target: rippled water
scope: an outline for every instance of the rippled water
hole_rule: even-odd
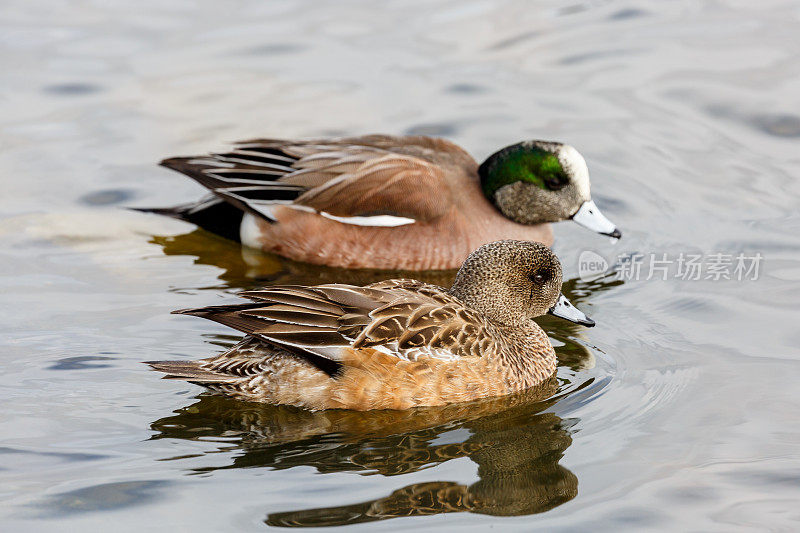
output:
[[[361,529],[483,530],[491,525],[526,530],[796,530],[800,495],[800,356],[797,323],[800,295],[800,151],[800,9],[796,2],[481,2],[234,2],[11,2],[0,17],[0,59],[3,68],[0,125],[0,307],[0,520],[7,531],[263,530],[268,527],[361,524]],[[558,380],[522,395],[458,406],[398,413],[322,413],[247,404],[207,394],[193,385],[160,380],[140,360],[205,357],[237,340],[230,330],[206,321],[168,314],[173,309],[230,301],[239,289],[277,282],[369,281],[387,274],[318,269],[254,253],[175,221],[126,211],[125,206],[169,205],[198,197],[201,188],[155,164],[165,156],[219,150],[229,141],[256,136],[301,137],[371,132],[444,134],[480,157],[522,138],[554,138],[577,145],[590,164],[596,201],[626,236],[615,245],[567,222],[557,225],[555,249],[565,265],[566,293],[599,324],[591,331],[545,318],[560,359]],[[762,254],[758,280],[685,280],[661,274],[580,280],[579,255],[589,249],[624,270],[626,255]],[[446,285],[453,273],[427,273],[422,277]]]

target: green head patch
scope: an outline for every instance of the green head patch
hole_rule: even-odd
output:
[[[536,141],[529,141],[507,147],[489,157],[479,168],[479,174],[483,190],[487,198],[493,199],[496,191],[504,186],[520,181],[533,184],[545,190],[555,191],[561,189],[567,185],[570,179],[555,152],[560,148],[561,144]]]

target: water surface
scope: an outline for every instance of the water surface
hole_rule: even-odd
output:
[[[3,67],[0,125],[0,331],[0,520],[8,531],[141,531],[261,531],[269,528],[350,525],[366,530],[482,531],[491,526],[522,530],[791,530],[800,518],[800,419],[800,337],[796,326],[800,296],[800,154],[800,36],[800,10],[795,2],[455,2],[233,2],[11,2],[0,20],[0,61]],[[155,164],[163,157],[219,150],[236,139],[357,134],[370,132],[431,134],[450,137],[481,159],[500,147],[525,138],[558,139],[578,146],[590,165],[596,202],[626,235],[616,245],[568,222],[557,225],[555,250],[564,262],[567,295],[599,324],[590,331],[549,318],[541,321],[558,349],[558,379],[519,396],[403,413],[310,413],[296,409],[248,404],[204,393],[198,386],[159,379],[141,360],[205,357],[237,341],[236,333],[205,320],[168,314],[173,309],[234,301],[237,291],[272,283],[370,282],[387,274],[316,268],[258,254],[179,222],[127,211],[128,206],[169,205],[197,198],[202,188]],[[762,255],[758,279],[683,279],[675,274],[680,254],[700,254],[707,269],[711,256]],[[626,256],[668,258],[669,272],[580,279],[579,256],[589,250],[624,271]],[[426,280],[447,285],[453,272],[420,273]]]

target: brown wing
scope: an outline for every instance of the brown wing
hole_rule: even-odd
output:
[[[445,214],[452,205],[451,191],[442,168],[415,157],[391,154],[369,160],[353,172],[343,174],[303,194],[295,200],[296,204],[310,207],[319,212],[341,217],[367,217],[385,215],[407,218],[413,221],[429,221]]]
[[[493,342],[491,327],[475,312],[464,307],[460,302],[438,287],[413,280],[391,280],[369,285],[374,290],[385,290],[402,296],[369,313],[370,322],[365,325],[353,342],[354,347],[387,347],[400,356],[407,359],[433,358],[450,359],[467,356],[479,356],[489,350]]]
[[[204,317],[229,326],[298,354],[306,354],[341,363],[344,349],[370,348],[404,359],[413,360],[425,358],[452,359],[465,356],[478,356],[492,345],[492,337],[489,325],[441,289],[410,280],[397,280],[364,287],[336,284],[311,287],[279,286],[241,293],[255,302],[244,304],[207,307],[176,312]]]
[[[232,151],[201,157],[168,158],[161,164],[188,175],[209,189],[219,198],[240,209],[268,219],[273,220],[271,209],[277,205],[287,205],[343,218],[343,222],[372,225],[362,217],[390,216],[417,221],[427,221],[437,218],[447,211],[452,203],[451,181],[455,175],[473,172],[476,165],[473,159],[457,146],[444,140],[425,137],[396,137],[375,135],[355,138],[306,141],[261,139],[239,143]],[[388,222],[384,219],[373,219],[374,224],[384,225]]]

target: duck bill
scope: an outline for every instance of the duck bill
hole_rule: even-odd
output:
[[[573,221],[595,232],[612,237],[617,239],[621,238],[621,233],[614,224],[603,215],[592,200],[588,200],[582,204],[576,213],[572,217]]]
[[[595,322],[578,309],[573,306],[565,296],[561,294],[556,303],[548,312],[550,314],[587,327],[593,327]]]

